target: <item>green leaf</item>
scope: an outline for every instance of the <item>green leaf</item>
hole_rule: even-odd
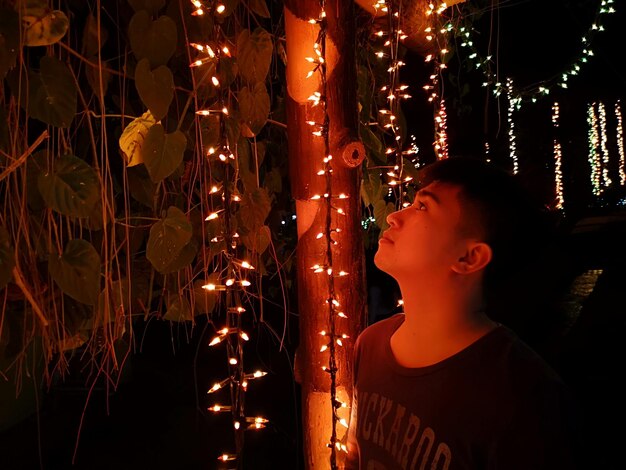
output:
[[[48,166],[48,150],[40,150],[31,155],[28,159],[27,166],[26,194],[29,207],[35,212],[40,211],[46,208],[46,204],[38,188],[38,179],[40,174],[47,172]]]
[[[101,64],[97,67],[86,67],[85,74],[87,81],[95,95],[102,101],[107,94],[108,86],[112,78],[112,74],[108,68],[108,62],[102,60],[96,55],[88,58],[90,62]]]
[[[91,57],[96,56],[101,49],[108,38],[108,31],[101,23],[99,26],[96,18],[91,11],[87,16],[83,32],[82,45],[82,54],[87,57]],[[94,67],[86,67],[88,69]]]
[[[247,29],[242,30],[237,39],[237,56],[240,72],[243,77],[251,83],[264,82],[269,70],[272,58],[273,46],[271,36],[265,29],[258,27],[252,33]]]
[[[67,32],[69,25],[69,21],[65,13],[59,10],[51,10],[48,8],[35,7],[31,8],[26,7],[23,11],[21,17],[24,28],[23,35],[23,44],[27,46],[47,46],[57,43]]]
[[[12,275],[12,270],[15,265],[15,259],[14,250],[11,244],[10,236],[8,232],[4,227],[0,226],[0,289],[5,287],[11,279]]]
[[[120,150],[126,159],[127,166],[131,167],[144,162],[142,148],[149,130],[156,122],[154,116],[148,111],[141,116],[136,118],[127,125],[119,139]]]
[[[267,121],[270,109],[270,98],[268,94],[264,83],[260,82],[254,86],[253,91],[246,87],[242,88],[238,95],[238,99],[240,108],[242,124],[242,132],[245,137],[254,137],[259,133]]]
[[[192,238],[190,242],[184,246],[178,255],[174,260],[166,266],[160,271],[162,274],[166,274],[176,272],[190,265],[194,259],[198,251],[198,244],[196,240]]]
[[[360,137],[367,151],[367,158],[371,166],[381,166],[387,164],[384,154],[382,142],[378,138],[367,126],[359,125],[359,131]]]
[[[371,195],[372,200],[383,199],[388,189],[388,185],[382,183],[379,172],[376,170],[368,171],[368,179],[371,185],[372,190]]]
[[[188,300],[180,295],[170,297],[167,307],[167,311],[163,319],[172,321],[179,322],[189,321],[193,319],[192,317],[190,305]]]
[[[18,14],[13,10],[0,8],[0,80],[6,76],[7,72],[15,66],[18,53],[20,49],[19,41],[20,39],[20,27]]]
[[[174,206],[170,206],[165,217],[151,227],[146,250],[146,256],[151,263],[158,271],[162,273],[174,262],[181,252],[184,246],[188,244],[192,236],[192,226],[183,212]]]
[[[64,128],[69,127],[76,113],[77,105],[77,92],[73,75],[66,64],[51,56],[43,56],[40,61],[40,73],[28,70],[28,93],[20,92],[20,103],[23,108],[28,110],[30,116],[53,126]],[[20,83],[18,74],[12,74],[11,84],[14,95],[18,97]]]
[[[219,68],[220,82],[222,87],[229,87],[233,83],[236,78],[238,74],[239,67],[237,62],[235,58],[225,56],[220,59],[219,64]]]
[[[103,199],[99,198],[94,205],[92,211],[86,219],[84,219],[85,226],[90,230],[95,231],[101,230],[110,223],[110,215],[109,210],[105,211],[103,207]],[[111,199],[108,203],[114,206],[115,202]]]
[[[37,181],[39,190],[48,207],[64,215],[78,217],[88,217],[92,212],[96,203],[100,197],[100,185],[97,172],[90,166],[82,160],[68,153],[55,161],[54,170],[39,175]]]
[[[135,72],[135,84],[140,97],[142,101],[148,108],[156,120],[158,121],[166,116],[170,105],[174,96],[174,81],[172,73],[168,67],[163,65],[159,66],[153,70],[150,69],[150,61],[144,57],[137,65]]]
[[[395,207],[393,203],[389,202],[387,203],[384,199],[380,199],[374,202],[374,216],[376,225],[380,228],[381,232],[387,229],[389,226],[386,219],[389,214],[395,211]]]
[[[265,174],[264,181],[264,186],[270,194],[281,193],[282,191],[282,177],[281,172],[279,168],[274,168]]]
[[[270,18],[270,13],[266,4],[265,0],[248,0],[248,3],[251,10],[258,15],[264,18]]]
[[[169,16],[162,16],[153,22],[146,10],[139,10],[132,18],[129,25],[129,36],[131,48],[138,61],[146,57],[149,60],[152,67],[166,64],[175,52],[177,43],[177,28],[175,23]]]
[[[156,191],[156,186],[149,177],[145,166],[136,166],[128,169],[128,184],[131,196],[136,200],[149,208],[153,208],[155,191]]]
[[[254,252],[261,254],[265,252],[269,246],[271,242],[271,233],[270,229],[266,224],[252,231],[247,234],[241,236],[241,240],[245,247]]]
[[[248,191],[244,194],[240,203],[240,210],[237,212],[242,226],[249,232],[253,231],[264,225],[264,223],[271,209],[271,201],[269,196],[264,188],[255,188],[254,190]]]
[[[241,132],[239,120],[229,116],[226,120],[226,132],[229,144],[230,143],[238,142]]]
[[[209,283],[219,284],[219,277],[217,273],[211,273],[206,280],[196,280],[193,285],[194,305],[196,314],[208,314],[212,312],[217,302],[218,292],[216,291],[211,291],[201,287]]]
[[[49,271],[52,278],[65,294],[80,302],[90,305],[96,305],[100,289],[100,256],[90,243],[81,239],[69,240],[61,256],[50,255],[48,265]]]
[[[153,182],[157,183],[172,174],[178,167],[182,163],[184,151],[186,147],[186,138],[184,134],[178,130],[170,134],[165,134],[165,130],[161,124],[156,124],[149,129],[143,144],[142,153],[146,167]]]
[[[156,15],[165,5],[165,0],[128,0],[131,6],[136,13],[141,10],[145,10],[151,15]]]

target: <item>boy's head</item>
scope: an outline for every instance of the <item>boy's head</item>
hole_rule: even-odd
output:
[[[492,257],[484,272],[484,286],[486,293],[506,281],[525,265],[532,263],[533,259],[542,249],[542,243],[546,243],[547,212],[534,195],[525,189],[518,178],[495,166],[478,159],[469,157],[453,157],[437,161],[421,169],[418,185],[423,188],[434,182],[443,183],[461,188],[458,194],[459,204],[461,208],[460,227],[461,231],[478,237],[488,244],[492,252]]]

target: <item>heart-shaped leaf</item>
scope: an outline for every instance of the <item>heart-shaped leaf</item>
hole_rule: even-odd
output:
[[[258,82],[251,91],[248,87],[242,88],[238,95],[238,99],[240,108],[242,124],[242,133],[247,137],[254,137],[259,133],[267,121],[270,109],[270,98],[268,94],[264,83]]]
[[[54,170],[39,175],[37,182],[40,193],[48,207],[64,215],[78,217],[88,217],[92,212],[96,203],[100,197],[100,186],[97,172],[90,166],[82,160],[72,155],[68,154],[63,156],[55,162]]]
[[[34,211],[40,211],[46,208],[46,204],[41,195],[38,188],[38,176],[48,171],[48,150],[40,150],[31,155],[28,159],[27,164],[26,194],[29,207]]]
[[[65,13],[59,10],[51,10],[48,8],[34,7],[30,8],[28,7],[23,10],[21,18],[24,29],[23,34],[23,43],[27,46],[47,46],[58,42],[67,32],[69,25],[69,21]]]
[[[186,136],[180,131],[176,131],[170,134],[165,134],[165,130],[161,124],[156,124],[149,129],[143,144],[142,151],[144,162],[153,182],[157,183],[172,174],[178,167],[182,163],[184,151],[186,146]]]
[[[238,215],[242,226],[249,232],[253,231],[264,225],[264,223],[271,209],[271,202],[266,190],[263,188],[257,188],[246,192],[242,198]]]
[[[20,37],[20,30],[18,13],[13,10],[1,8],[0,11],[0,80],[4,78],[9,70],[15,66],[18,53],[20,49],[19,43]]]
[[[152,208],[154,204],[154,195],[156,190],[156,186],[149,177],[145,166],[138,166],[128,169],[128,185],[130,189],[130,193],[133,198],[139,202],[150,208]]]
[[[152,22],[148,12],[144,10],[139,10],[132,18],[129,25],[129,36],[131,48],[138,60],[145,58],[149,60],[152,67],[163,65],[171,58],[175,51],[177,43],[177,30],[175,22],[169,16],[163,16]]]
[[[188,300],[180,295],[176,295],[171,297],[168,303],[167,307],[167,311],[163,319],[177,322],[181,322],[188,321],[192,320],[191,308]]]
[[[235,58],[225,56],[220,59],[219,64],[219,71],[221,86],[226,87],[230,86],[236,78],[239,70],[238,64]]]
[[[150,62],[147,58],[143,58],[137,65],[135,72],[135,84],[140,97],[142,101],[148,108],[157,121],[161,120],[167,113],[174,96],[174,81],[172,73],[168,67],[162,65],[153,70],[150,69]]]
[[[174,262],[181,252],[184,246],[188,244],[192,236],[192,225],[182,211],[174,206],[169,206],[166,217],[157,222],[151,227],[146,249],[146,256],[151,263],[159,272],[163,272]]]
[[[183,247],[177,257],[160,271],[162,274],[166,274],[176,272],[185,267],[189,266],[195,257],[197,253],[198,249],[198,243],[192,238],[191,241]]]
[[[131,167],[144,162],[142,148],[149,129],[156,123],[156,120],[149,110],[141,116],[136,118],[127,125],[119,139],[119,145],[122,152],[126,159],[127,166]]]
[[[160,9],[162,9],[165,5],[165,0],[129,0],[129,3],[135,12],[142,10],[146,10],[150,15],[156,15]]]
[[[273,46],[271,36],[265,29],[258,27],[252,33],[247,29],[242,30],[237,39],[237,58],[240,72],[243,77],[251,83],[264,82],[269,70],[272,58]]]
[[[380,228],[381,233],[389,227],[387,220],[387,216],[391,213],[395,211],[395,207],[393,203],[387,202],[383,199],[379,199],[374,202],[373,206],[374,208],[374,216],[376,225]]]
[[[86,67],[85,74],[88,82],[92,90],[100,100],[103,100],[107,93],[109,82],[111,81],[112,75],[108,68],[108,63],[96,55],[89,58],[89,61],[93,63],[100,63],[100,67]]]
[[[15,96],[20,96],[20,105],[29,112],[30,116],[52,126],[65,128],[69,127],[76,113],[77,103],[77,93],[73,76],[66,64],[51,56],[43,56],[40,61],[40,73],[28,69],[28,92],[19,91],[20,83],[20,76],[13,70],[9,77],[9,81]]]
[[[257,229],[250,232],[245,235],[241,235],[242,242],[248,249],[261,255],[268,247],[271,242],[271,234],[270,229],[267,225],[263,225]]]
[[[90,12],[87,16],[83,32],[82,49],[83,55],[89,57],[96,56],[108,38],[108,31],[102,24],[98,25],[98,22],[94,15]]]
[[[61,257],[51,254],[48,264],[49,271],[52,278],[65,294],[80,302],[90,305],[96,305],[100,289],[100,256],[90,243],[81,239],[69,240]]]
[[[5,228],[0,226],[0,289],[4,288],[8,283],[12,276],[12,271],[15,264],[15,259],[14,250],[11,244],[10,236],[8,232]]]

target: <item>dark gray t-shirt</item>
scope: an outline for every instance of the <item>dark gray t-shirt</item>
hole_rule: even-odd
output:
[[[499,326],[460,352],[436,364],[420,368],[405,368],[398,364],[391,351],[390,338],[404,320],[404,314],[398,314],[369,326],[361,333],[355,346],[355,373],[353,413],[350,425],[349,454],[346,469],[359,468],[365,470],[402,469],[480,469],[525,470],[538,469],[563,470],[577,468],[578,456],[579,417],[577,404],[569,390],[553,369],[536,353],[505,326]]]

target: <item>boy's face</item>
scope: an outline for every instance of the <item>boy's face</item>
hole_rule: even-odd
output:
[[[435,181],[419,191],[412,205],[389,215],[387,219],[390,226],[379,240],[379,247],[374,259],[378,268],[394,277],[398,281],[407,280],[411,282],[417,280],[424,284],[435,282],[450,274],[451,265],[465,255],[468,239],[466,225],[459,195],[461,188],[454,185]]]

